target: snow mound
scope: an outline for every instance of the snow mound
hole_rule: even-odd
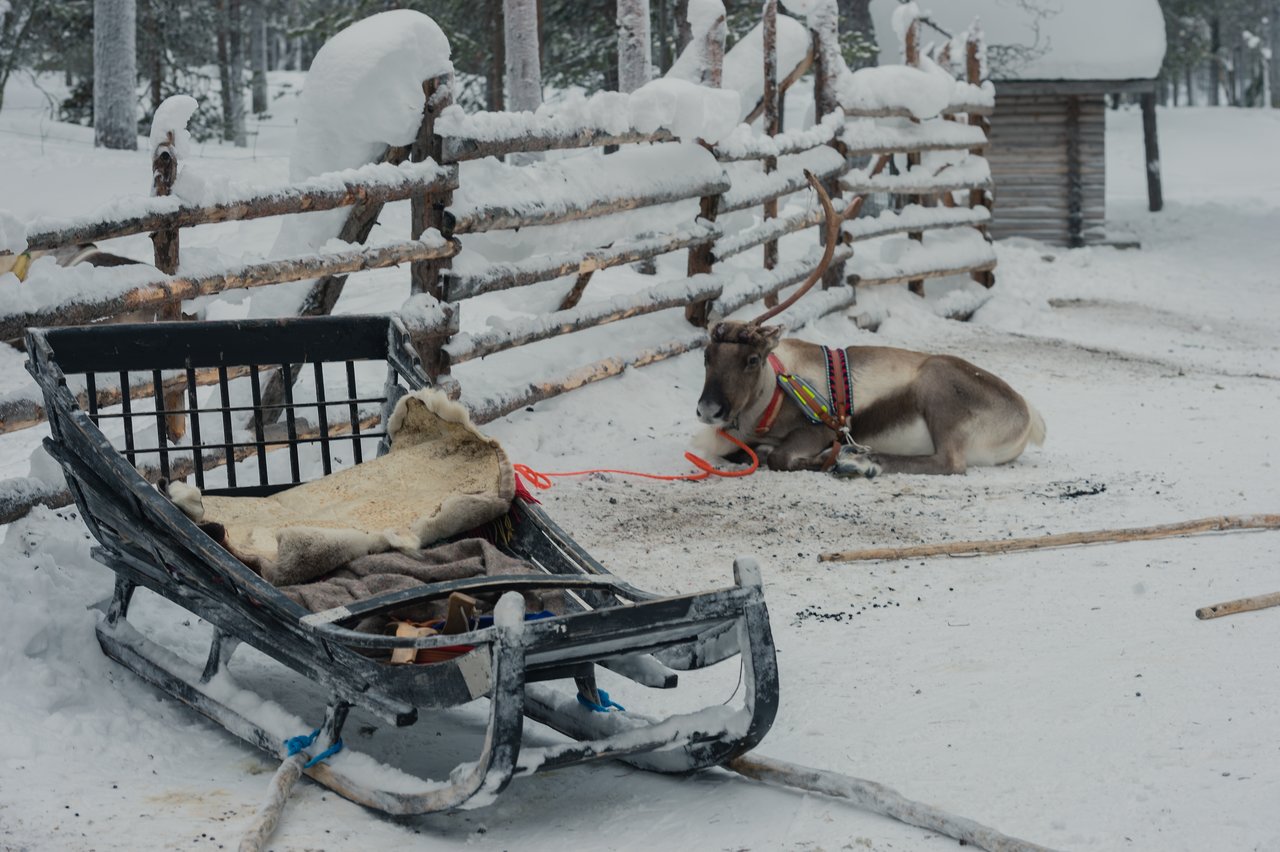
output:
[[[410,9],[378,13],[355,23],[333,36],[317,53],[308,72],[301,97],[295,139],[290,158],[290,178],[299,181],[332,171],[356,168],[376,161],[387,147],[412,144],[421,125],[425,102],[422,82],[452,72],[449,41],[432,18]],[[270,256],[299,255],[314,250],[339,233],[350,211],[344,208],[328,211],[285,217]],[[252,299],[252,316],[293,314],[309,287],[308,282],[269,289]]]
[[[726,136],[737,126],[741,110],[739,92],[728,89],[715,89],[676,79],[655,79],[632,93],[630,103],[631,118],[636,128],[646,133],[665,127],[684,142],[700,139],[713,143]]]
[[[729,134],[737,124],[740,107],[737,92],[700,86],[686,81],[668,78],[651,81],[630,94],[604,91],[585,98],[579,92],[554,104],[545,104],[533,112],[486,112],[469,114],[456,104],[443,110],[435,127],[441,135],[492,142],[526,136],[564,136],[593,131],[622,134],[634,129],[646,134],[665,128],[682,140],[691,141],[701,138],[711,143]]]
[[[10,213],[4,210],[0,210],[0,251],[7,251],[17,254],[25,251],[27,247],[27,231],[25,223]]]

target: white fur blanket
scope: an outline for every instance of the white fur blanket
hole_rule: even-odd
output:
[[[265,497],[202,496],[190,486],[171,482],[168,494],[194,520],[223,525],[227,548],[276,586],[305,583],[359,557],[392,550],[413,551],[501,516],[514,498],[514,472],[502,447],[474,427],[465,408],[437,390],[422,390],[401,398],[388,424],[392,447],[387,455]]]

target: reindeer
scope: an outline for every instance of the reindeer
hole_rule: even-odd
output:
[[[773,470],[832,470],[836,475],[873,477],[881,473],[960,474],[971,465],[998,465],[1017,459],[1029,443],[1043,444],[1046,432],[1042,416],[1002,379],[958,357],[876,346],[829,349],[796,339],[782,339],[783,327],[762,323],[791,305],[821,277],[832,257],[842,221],[857,212],[860,198],[851,202],[843,216],[837,216],[819,181],[808,175],[827,214],[827,247],[822,260],[793,296],[751,322],[721,322],[712,327],[705,352],[706,378],[696,411],[701,421],[721,428],[753,447]]]

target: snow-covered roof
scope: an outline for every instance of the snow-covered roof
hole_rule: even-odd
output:
[[[1155,78],[1159,71],[1166,48],[1163,16],[1157,0],[949,0],[935,4],[921,4],[923,14],[952,33],[965,29],[977,17],[986,36],[991,79],[997,80],[1122,80]],[[892,26],[892,16],[899,0],[872,0],[871,11],[881,49],[880,64],[902,63],[901,46]],[[923,45],[943,38],[926,26],[921,33]]]

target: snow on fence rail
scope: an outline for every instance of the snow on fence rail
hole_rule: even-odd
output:
[[[228,193],[201,206],[159,196],[67,221],[37,221],[28,228],[32,249],[156,231],[156,266],[170,273],[100,271],[104,276],[66,299],[49,290],[34,304],[0,313],[0,337],[16,337],[25,324],[85,321],[158,306],[170,311],[192,295],[319,277],[301,312],[320,315],[333,310],[345,272],[410,262],[414,344],[426,369],[440,386],[458,391],[480,424],[578,387],[703,346],[706,324],[764,299],[766,305],[814,271],[818,250],[780,262],[778,239],[806,231],[822,237],[822,210],[814,203],[779,209],[788,196],[804,189],[806,167],[824,181],[838,210],[855,199],[840,192],[883,193],[882,212],[848,221],[824,285],[780,317],[789,328],[856,303],[855,285],[908,281],[916,293],[925,278],[968,272],[989,286],[994,259],[984,230],[990,218],[989,171],[980,155],[986,144],[992,89],[980,79],[980,33],[960,40],[966,59],[963,79],[955,80],[945,50],[923,58],[916,21],[906,30],[906,65],[849,72],[834,45],[835,14],[810,14],[808,56],[796,68],[815,68],[816,125],[784,130],[779,107],[777,3],[766,3],[758,47],[763,51],[764,86],[751,89],[765,134],[743,125],[706,143],[720,93],[683,81],[659,80],[630,94],[608,93],[531,113],[468,113],[450,103],[450,79],[426,80],[423,125],[413,146],[389,147],[381,163],[254,192]],[[343,239],[363,243],[383,204],[408,198],[413,205],[409,240],[176,276],[178,229],[206,223],[350,207]],[[583,367],[474,397],[451,375],[452,366],[553,338],[679,309],[692,325],[673,335],[668,324],[648,324],[660,336],[626,355],[610,354]],[[549,250],[514,261],[450,265],[471,234],[564,223],[677,202],[662,229],[582,248]],[[459,314],[474,297],[576,275],[557,311],[505,321],[490,329],[460,333]],[[596,271],[685,251],[687,274],[610,298],[583,298]],[[124,398],[164,399],[163,410],[181,411],[187,381],[83,389],[79,395],[92,407],[119,406]],[[32,479],[0,483],[0,524],[38,504],[61,505],[67,496]],[[38,397],[0,401],[0,432],[33,425],[44,417]],[[763,215],[752,226],[727,234],[717,216],[758,207]],[[620,146],[610,157],[592,149],[540,162],[523,154]],[[175,174],[173,145],[156,152],[157,174]],[[724,262],[763,245],[763,268]],[[263,408],[287,391],[278,372],[263,393]],[[196,371],[188,381],[200,387],[219,378]],[[724,50],[705,49],[701,61],[723,61]],[[787,18],[781,31],[793,35],[799,25]],[[698,79],[720,80],[720,69],[710,69]],[[814,7],[834,11],[834,0],[818,0]],[[169,423],[182,429],[180,412]],[[486,158],[514,155],[508,163]]]

